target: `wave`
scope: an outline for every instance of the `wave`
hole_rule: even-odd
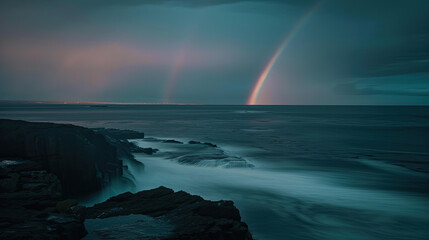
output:
[[[144,138],[146,139],[134,140],[129,140],[138,146],[147,148],[148,147],[159,149],[159,153],[156,153],[161,159],[174,161],[180,164],[191,165],[206,167],[237,168],[253,168],[255,165],[241,156],[235,155],[219,146],[213,143],[190,140],[185,144],[181,143],[186,142],[182,139],[172,139]]]

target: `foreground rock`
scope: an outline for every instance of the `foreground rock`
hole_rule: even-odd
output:
[[[38,163],[26,160],[2,160],[0,163],[0,239],[79,239],[87,234],[81,219],[75,215],[64,213],[68,210],[76,203],[72,201],[61,201],[62,197],[61,185],[59,179],[54,175],[48,172]]]
[[[26,160],[1,160],[0,165],[0,239],[82,239],[137,239],[203,239],[246,240],[253,239],[246,224],[242,222],[239,212],[230,201],[220,201],[214,202],[205,200],[198,196],[188,194],[182,191],[176,192],[170,189],[163,187],[134,194],[128,192],[111,198],[104,202],[88,208],[78,205],[74,200],[63,200],[60,181],[56,176],[45,171],[39,163]]]
[[[232,201],[218,201],[214,202],[205,200],[198,196],[188,194],[182,191],[176,192],[163,186],[153,190],[143,191],[133,194],[128,192],[111,198],[104,202],[89,208],[83,208],[79,210],[77,214],[85,219],[94,219],[98,221],[99,229],[94,228],[94,220],[87,220],[91,226],[89,232],[94,237],[104,236],[110,239],[121,239],[130,234],[136,234],[134,229],[138,229],[140,239],[205,239],[209,240],[222,239],[228,240],[253,239],[246,224],[242,222],[238,209],[235,208]],[[112,232],[110,228],[103,227],[106,225],[112,225],[116,221],[121,223],[122,227],[127,226],[125,235],[121,236],[117,231]],[[154,231],[154,225],[163,230],[161,231]],[[119,216],[129,216],[126,218],[116,218]]]
[[[33,161],[39,163],[44,170],[55,175],[60,179],[64,196],[74,196],[88,194],[100,189],[114,178],[122,176],[122,161],[118,159],[116,148],[110,144],[102,134],[98,134],[89,129],[77,126],[63,124],[43,123],[39,123],[11,120],[0,120],[0,158],[17,159],[24,159]]]

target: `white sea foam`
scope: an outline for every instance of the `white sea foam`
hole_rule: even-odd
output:
[[[284,172],[274,172],[257,169],[227,169],[207,168],[189,165],[183,165],[157,157],[149,157],[145,155],[136,155],[137,159],[145,164],[146,170],[144,174],[137,177],[137,183],[139,188],[149,189],[162,185],[179,190],[189,191],[195,194],[206,195],[211,198],[222,199],[223,194],[217,194],[219,186],[235,188],[261,190],[287,197],[304,198],[315,203],[335,205],[343,207],[376,211],[384,211],[401,215],[413,215],[417,216],[427,210],[426,202],[417,195],[400,196],[393,193],[366,189],[352,188],[334,184],[329,180],[319,176],[311,172]]]

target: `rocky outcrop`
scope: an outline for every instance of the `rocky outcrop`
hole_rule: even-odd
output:
[[[122,161],[117,158],[117,152],[114,146],[108,143],[105,137],[89,129],[77,126],[63,124],[43,123],[39,123],[11,120],[0,120],[0,158],[21,159],[31,160],[40,164],[42,168],[58,177],[61,183],[64,195],[69,196],[76,196],[90,193],[98,190],[112,179],[122,175]]]
[[[202,239],[213,240],[217,239],[232,240],[238,240],[253,239],[246,224],[242,222],[238,209],[235,208],[232,201],[208,201],[198,196],[192,195],[182,191],[176,192],[163,186],[152,190],[138,192],[134,194],[129,192],[113,197],[104,202],[89,208],[81,208],[76,214],[86,219],[96,219],[100,220],[100,226],[104,226],[103,219],[105,219],[106,224],[109,223],[111,218],[119,216],[138,215],[143,215],[151,217],[152,221],[157,220],[159,225],[172,225],[170,233],[166,235],[149,236],[141,235],[141,239],[166,239]],[[133,223],[135,228],[139,228],[140,223],[143,230],[150,219],[142,220],[136,217],[137,220]],[[101,235],[107,233],[99,229],[91,229]]]
[[[130,136],[143,137],[142,133],[131,132],[116,130],[111,133],[96,131],[72,125],[5,120],[0,120],[0,239],[80,239],[87,234],[84,223],[91,225],[89,239],[95,234],[107,239],[207,239],[242,240],[253,239],[246,224],[242,222],[239,212],[230,201],[207,201],[198,196],[188,194],[182,191],[176,192],[170,189],[163,187],[134,194],[127,192],[89,208],[78,206],[76,201],[66,199],[70,196],[77,196],[95,192],[112,179],[122,177],[124,167],[121,159],[138,164],[130,152],[148,151],[127,141]],[[109,226],[97,230],[97,221],[103,221],[100,226]],[[150,153],[155,153],[156,149],[150,149]]]
[[[26,160],[1,160],[0,165],[0,239],[81,239],[87,235],[88,239],[186,239],[202,239],[213,240],[217,239],[232,240],[250,240],[252,237],[246,224],[242,222],[238,209],[234,207],[233,202],[229,201],[208,201],[198,196],[188,194],[182,191],[176,192],[170,189],[163,187],[136,193],[127,192],[111,198],[104,202],[91,207],[78,206],[76,201],[62,199],[61,184],[56,176],[45,171],[39,163]]]
[[[59,202],[62,198],[61,184],[58,178],[54,175],[44,170],[40,164],[32,161],[24,160],[2,160],[0,163],[0,239],[79,239],[86,235],[86,231],[83,224],[82,220],[74,215],[63,213],[72,207],[76,203],[66,204],[73,201],[67,201]]]
[[[106,140],[113,146],[114,146],[116,150],[116,154],[119,159],[124,162],[126,166],[132,165],[131,166],[143,169],[144,165],[140,162],[136,160],[132,153],[137,152],[144,152],[145,149],[143,149],[128,141],[128,139],[144,138],[144,134],[136,131],[115,129],[105,128],[95,128],[94,131],[101,134],[105,136]],[[126,168],[123,170],[128,171]]]
[[[118,156],[122,159],[134,159],[131,153],[144,153],[150,155],[156,153],[159,149],[149,148],[144,148],[140,147],[133,143],[128,141],[130,139],[143,139],[145,134],[140,132],[129,130],[112,129],[106,128],[95,128],[93,130],[106,136],[109,142],[117,148],[118,152]]]
[[[173,139],[169,139],[161,141],[164,143],[173,143],[178,144],[182,144],[184,143]]]
[[[192,140],[187,143],[189,144],[202,144],[212,147],[217,148],[217,145],[209,142],[201,142]]]

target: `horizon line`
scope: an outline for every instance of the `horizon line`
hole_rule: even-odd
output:
[[[0,100],[0,103],[21,103],[44,104],[69,105],[114,105],[168,105],[191,106],[429,106],[429,104],[257,104],[253,105],[243,104],[208,104],[186,103],[154,103],[132,102],[115,102],[93,101],[75,101],[41,100],[43,101],[37,100]]]

